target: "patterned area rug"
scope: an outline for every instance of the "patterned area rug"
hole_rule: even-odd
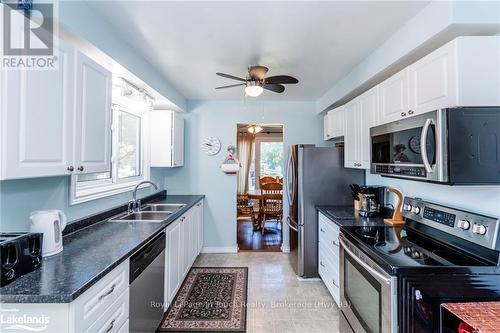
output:
[[[159,332],[246,332],[246,312],[248,268],[244,267],[219,267],[215,268],[203,267],[197,267],[191,269],[164,317],[158,329]]]

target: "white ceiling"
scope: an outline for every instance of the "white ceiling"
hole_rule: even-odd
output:
[[[266,92],[263,98],[275,100],[314,100],[320,97],[372,51],[426,5],[428,1],[387,1],[283,2],[181,2],[159,1],[98,1],[90,3],[92,7],[107,20],[159,71],[188,99],[241,99],[244,95],[242,87],[215,91],[216,86],[232,84],[238,82],[216,76],[216,71],[244,77],[248,65],[261,64],[270,68],[268,75],[288,74],[298,78],[300,84],[288,86],[283,94]]]

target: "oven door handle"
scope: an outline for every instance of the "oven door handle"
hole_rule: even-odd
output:
[[[428,173],[432,173],[433,171],[431,164],[429,162],[427,154],[427,137],[429,129],[432,123],[432,119],[427,119],[422,129],[420,141],[420,147],[422,159],[423,162],[426,170]]]
[[[370,273],[387,284],[391,284],[391,279],[386,277],[371,267],[366,263],[354,254],[346,245],[340,236],[338,238],[340,244],[347,253],[359,264]]]

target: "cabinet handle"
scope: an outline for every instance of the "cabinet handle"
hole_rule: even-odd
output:
[[[111,294],[114,290],[116,286],[116,284],[113,284],[109,290],[105,293],[99,296],[98,301],[100,301]]]
[[[401,117],[406,117],[407,116],[406,112],[401,112]]]
[[[85,167],[81,166],[77,168],[77,170],[82,172],[83,170],[84,172],[84,168]]]
[[[335,241],[332,241],[333,245],[337,247],[339,247],[339,243],[338,245]]]
[[[320,231],[324,233],[325,231],[321,228],[320,227]]]
[[[409,115],[413,115],[414,113],[414,111],[413,110],[409,110],[408,113]]]
[[[113,319],[110,323],[110,324],[106,330],[105,333],[106,331],[106,333],[111,331],[113,329],[114,325],[116,319]]]
[[[201,202],[196,205],[199,207],[200,207],[202,203]]]
[[[320,265],[323,267],[325,267],[323,263],[323,262],[320,261]]]
[[[74,167],[73,166],[69,166],[68,168],[67,166],[67,170],[71,172],[75,171],[74,170]]]
[[[332,282],[335,287],[340,288],[339,286],[333,278],[332,281]]]
[[[330,134],[327,134],[326,137],[330,137]]]

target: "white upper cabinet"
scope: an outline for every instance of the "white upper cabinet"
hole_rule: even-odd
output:
[[[59,40],[57,51],[59,51],[57,68],[44,70],[5,70],[1,72],[2,87],[1,96],[2,130],[1,129],[2,153],[1,179],[7,179],[67,175],[73,164],[72,144],[74,113],[73,105],[74,99],[74,56],[75,50]]]
[[[345,115],[344,106],[331,110],[326,113],[324,117],[324,140],[328,140],[344,136],[345,119]]]
[[[151,153],[150,162],[152,167],[176,167],[183,166],[184,162],[184,120],[179,113],[171,111],[166,111],[156,110],[151,113],[150,138]]]
[[[370,127],[375,125],[378,114],[378,87],[375,87],[347,104],[345,107],[345,137],[344,135],[345,156],[344,165],[349,168],[370,169]]]
[[[419,114],[438,109],[450,106],[456,106],[457,88],[456,90],[457,76],[456,64],[457,66],[455,43],[449,43],[421,59],[409,67],[410,86],[410,110],[407,111],[409,116]]]
[[[74,157],[76,172],[81,173],[92,173],[109,171],[111,167],[111,135],[112,95],[112,74],[108,70],[80,52],[78,52],[76,63],[76,109]]]
[[[400,119],[403,117],[407,116],[409,109],[409,72],[407,68],[383,82],[378,86],[379,88],[380,118],[378,123],[386,123]]]
[[[358,168],[369,169],[371,161],[371,143],[370,128],[374,126],[378,123],[379,111],[379,98],[378,87],[375,87],[365,93],[359,97],[359,109],[360,120],[359,118],[360,131],[358,139],[359,141],[359,145]]]
[[[344,165],[349,168],[358,167],[359,147],[360,142],[359,141],[359,101],[356,99],[345,105],[345,125],[344,148]]]
[[[1,148],[2,163],[1,168],[1,179],[29,178],[109,171],[111,154],[111,73],[60,39],[56,47],[58,62],[55,69],[37,70],[9,70],[1,72],[1,116],[2,124],[1,139],[2,143]]]

